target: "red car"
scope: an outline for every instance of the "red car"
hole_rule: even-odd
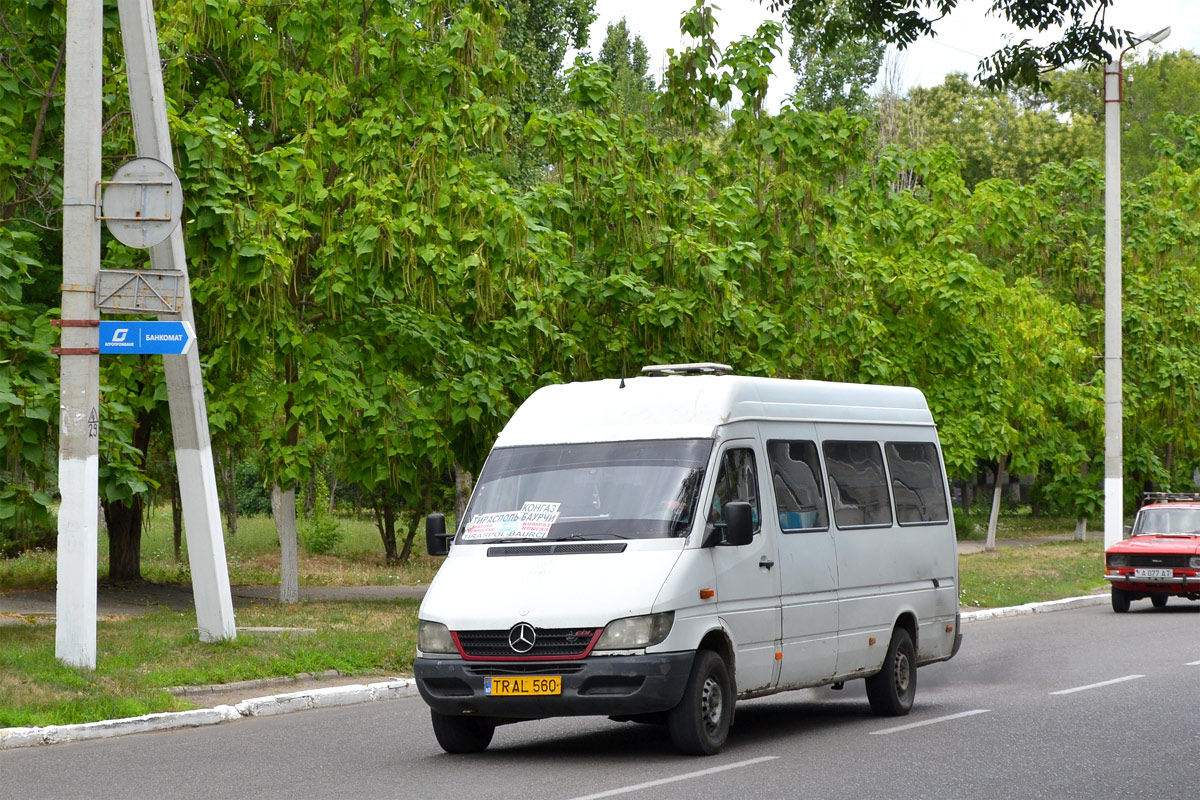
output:
[[[1177,494],[1149,493],[1137,514],[1128,538],[1106,549],[1106,578],[1112,585],[1111,599],[1113,610],[1118,613],[1128,612],[1131,601],[1149,597],[1155,608],[1164,608],[1172,595],[1200,601],[1200,494]]]

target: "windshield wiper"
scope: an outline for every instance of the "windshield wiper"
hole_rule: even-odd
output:
[[[579,533],[555,538],[550,541],[598,541],[607,539],[628,540],[632,539],[632,537],[614,533],[590,534],[580,534]]]

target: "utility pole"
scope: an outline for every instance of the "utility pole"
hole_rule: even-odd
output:
[[[1104,491],[1104,544],[1107,549],[1123,539],[1123,438],[1122,263],[1120,137],[1120,105],[1123,99],[1123,79],[1121,61],[1126,52],[1144,42],[1161,43],[1170,33],[1170,26],[1158,31],[1130,38],[1130,43],[1105,68],[1105,202],[1104,391],[1105,422]]]
[[[198,347],[192,347],[183,355],[163,355],[176,459],[200,641],[215,641],[234,638],[236,634],[215,475]],[[174,169],[152,0],[119,0],[118,6],[125,52],[137,156],[153,157]],[[180,273],[181,310],[178,314],[160,313],[159,320],[182,320],[195,327],[186,262],[182,222],[172,229],[167,240],[150,247],[151,269]]]
[[[58,515],[56,657],[66,664],[94,669],[96,661],[99,393],[98,311],[94,296],[100,261],[100,223],[96,208],[96,188],[101,176],[102,81],[102,0],[68,0],[66,23],[65,110],[63,194],[63,263],[61,347],[56,350],[61,359],[59,455],[60,510]]]

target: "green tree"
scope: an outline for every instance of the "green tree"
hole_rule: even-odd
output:
[[[842,107],[853,113],[865,113],[873,104],[868,92],[878,77],[886,48],[883,38],[865,34],[849,37],[830,47],[823,42],[820,33],[836,18],[844,24],[850,21],[846,0],[836,0],[827,10],[827,16],[816,21],[813,27],[799,28],[793,24],[788,28],[793,40],[788,54],[789,64],[798,76],[792,100],[799,107],[825,112],[835,107]]]
[[[618,99],[620,112],[639,114],[646,118],[650,115],[655,89],[654,80],[648,75],[649,57],[647,48],[639,35],[631,34],[623,17],[619,22],[608,24],[605,38],[599,50],[598,62],[607,66],[612,72],[613,87]]]
[[[937,87],[912,89],[904,99],[900,113],[908,115],[911,121],[906,131],[908,141],[900,140],[908,147],[948,146],[963,160],[962,173],[968,185],[973,186],[989,178],[1006,178],[1022,183],[1030,183],[1044,164],[1051,162],[1069,164],[1082,157],[1098,155],[1102,148],[1102,129],[1090,116],[1076,116],[1063,120],[1048,108],[1026,108],[1012,94],[976,87],[963,73],[952,73]]]
[[[1045,72],[1080,62],[1100,64],[1108,60],[1109,52],[1123,41],[1124,33],[1106,24],[1104,12],[1115,0],[997,0],[991,7],[993,12],[1025,31],[1061,30],[1053,40],[1045,44],[1035,44],[1028,38],[1007,45],[980,61],[978,77],[989,88],[1037,85]],[[936,35],[935,24],[958,8],[959,0],[904,0],[882,3],[877,0],[768,0],[771,10],[783,10],[789,25],[792,29],[819,31],[820,50],[831,51],[843,42],[861,38],[892,43],[903,49],[921,37]],[[845,15],[830,13],[834,7],[845,10]]]

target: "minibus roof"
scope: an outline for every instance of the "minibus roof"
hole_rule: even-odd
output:
[[[668,375],[550,385],[537,390],[518,409],[495,441],[497,447],[561,443],[714,437],[718,426],[741,420],[835,422],[934,426],[924,395],[916,388],[725,375]]]

